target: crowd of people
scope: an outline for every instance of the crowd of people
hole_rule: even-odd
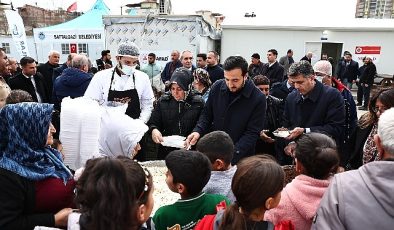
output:
[[[295,61],[291,48],[282,58],[274,48],[267,51],[267,62],[263,63],[258,53],[251,54],[251,64],[240,56],[229,56],[220,65],[217,51],[195,54],[188,50],[171,52],[171,60],[162,68],[156,62],[156,55],[149,52],[147,64],[139,66],[139,47],[132,42],[119,44],[113,64],[109,50],[103,50],[94,68],[91,60],[84,54],[70,54],[65,63],[59,65],[60,52],[50,51],[47,63],[38,65],[32,57],[23,57],[19,62],[6,56],[4,50],[0,49],[0,229],[33,229],[37,226],[87,230],[100,229],[124,230],[129,229],[193,229],[202,230],[221,229],[390,229],[394,223],[393,169],[394,143],[394,87],[371,90],[376,69],[371,57],[365,57],[363,67],[352,59],[352,54],[346,51],[335,67],[326,53],[312,66],[313,53],[309,52],[299,61]],[[67,154],[62,154],[62,145],[59,136],[62,119],[62,102],[67,98],[87,98],[103,108],[98,142],[98,152],[79,169],[71,168],[64,163]],[[167,169],[165,181],[170,191],[180,194],[180,200],[168,205],[154,204],[153,174],[136,160],[164,160]],[[164,138],[175,135],[183,137],[182,147],[164,145]],[[284,166],[291,166],[294,176],[285,182]],[[350,93],[354,83],[358,85],[357,104]],[[357,117],[357,107],[365,113]],[[153,205],[161,206],[152,214]]]

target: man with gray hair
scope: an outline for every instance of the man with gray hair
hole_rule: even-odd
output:
[[[69,96],[72,98],[80,97],[83,96],[92,78],[90,74],[87,73],[89,68],[89,62],[88,58],[84,55],[79,55],[75,54],[70,62],[70,67],[66,68],[59,77],[55,79],[54,85],[53,89],[52,100],[56,109],[60,111],[62,99]]]
[[[97,72],[93,78],[86,91],[85,96],[96,100],[103,105],[113,107],[120,107],[124,108],[126,114],[135,119],[140,119],[146,123],[149,119],[153,108],[154,95],[148,75],[143,72],[136,69],[139,55],[139,47],[134,43],[128,42],[119,45],[116,58],[117,66]]]
[[[41,73],[43,77],[44,81],[45,85],[46,83],[47,90],[49,93],[49,95],[52,95],[53,83],[53,70],[58,67],[59,67],[60,53],[57,51],[53,50],[49,52],[48,57],[48,61],[44,64],[40,64],[37,68],[37,72]]]
[[[393,180],[394,158],[394,107],[383,113],[379,118],[377,135],[374,136],[374,140],[382,160],[368,163],[356,170],[349,171],[344,173],[336,174],[321,201],[320,206],[313,221],[312,229],[346,229],[350,230],[357,229],[371,229],[388,230],[393,228],[394,222],[394,185]]]
[[[178,50],[173,50],[171,53],[171,61],[170,61],[166,64],[164,69],[161,74],[161,76],[163,83],[169,83],[169,81],[172,75],[176,68],[181,67],[182,65],[181,61],[179,60],[180,54]]]
[[[60,66],[56,68],[53,70],[53,74],[52,79],[54,83],[55,79],[61,75],[63,71],[71,65],[71,62],[72,58],[77,54],[73,53],[70,53],[67,57],[67,61]]]
[[[293,83],[296,90],[290,93],[286,99],[283,121],[283,126],[290,130],[290,135],[285,138],[292,141],[304,133],[315,132],[323,133],[335,139],[338,147],[342,143],[344,130],[345,116],[344,102],[340,92],[332,87],[325,86],[321,82],[317,81],[315,73],[310,63],[306,61],[303,61],[292,64],[288,73],[289,80]],[[343,166],[347,160],[347,156],[341,156],[341,166]]]
[[[309,61],[307,62],[311,63],[311,60],[313,56],[313,53],[312,52],[308,52],[303,58],[302,57],[300,61]]]

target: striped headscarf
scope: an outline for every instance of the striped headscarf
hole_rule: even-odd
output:
[[[46,145],[47,137],[53,109],[53,105],[27,102],[22,103],[7,105],[0,110],[0,168],[6,169],[30,180],[37,181],[52,177],[58,178],[62,179],[64,183],[73,176],[63,163],[60,152]]]

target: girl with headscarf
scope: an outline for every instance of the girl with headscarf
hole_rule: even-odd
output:
[[[17,103],[19,104],[7,105],[0,110],[0,215],[0,229],[4,230],[7,229],[19,230],[32,229],[36,226],[61,227],[66,225],[68,215],[72,210],[74,194],[73,192],[75,185],[71,173],[63,163],[59,152],[49,146],[53,141],[53,133],[56,131],[51,123],[53,105],[48,104],[30,103]]]
[[[99,151],[100,155],[112,157],[123,156],[134,158],[140,149],[139,143],[143,136],[148,130],[148,126],[144,124],[142,120],[137,119],[133,119],[128,116],[117,109],[113,109],[107,108],[105,112],[103,112],[101,119],[101,124],[99,142]]]

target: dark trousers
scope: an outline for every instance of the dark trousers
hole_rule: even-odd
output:
[[[357,93],[357,104],[362,105],[363,99],[363,92],[362,88],[361,83],[357,82],[357,88],[358,86]]]
[[[364,83],[360,84],[362,85],[363,101],[364,100],[363,106],[367,108],[368,106],[370,96],[370,92],[372,87],[372,85],[368,85],[368,87],[366,87]]]

